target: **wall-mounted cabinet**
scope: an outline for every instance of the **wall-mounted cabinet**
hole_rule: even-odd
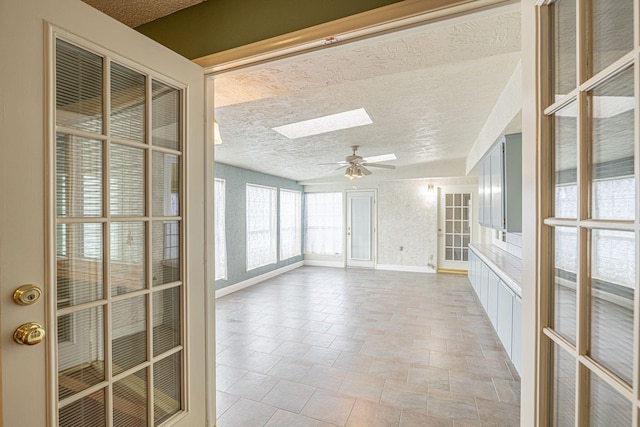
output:
[[[483,159],[480,166],[479,189],[479,213],[478,217],[480,225],[491,228],[511,232],[520,232],[522,228],[522,142],[521,134],[511,134],[501,137]]]

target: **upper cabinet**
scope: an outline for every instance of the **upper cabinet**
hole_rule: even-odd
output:
[[[479,223],[485,227],[512,232],[520,232],[522,228],[522,159],[521,134],[511,134],[501,137],[483,159],[480,166],[479,191],[480,200],[479,207]]]

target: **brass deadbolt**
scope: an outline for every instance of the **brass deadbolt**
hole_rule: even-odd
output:
[[[17,304],[22,305],[30,305],[35,303],[40,297],[42,293],[41,289],[37,286],[33,284],[28,284],[22,286],[15,291],[13,295],[13,299]]]
[[[39,324],[35,322],[29,322],[18,327],[14,333],[14,341],[22,345],[34,345],[38,344],[44,340],[45,336],[45,331],[43,327]]]

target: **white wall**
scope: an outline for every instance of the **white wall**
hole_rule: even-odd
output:
[[[438,205],[437,192],[427,193],[428,184],[436,186],[477,185],[477,177],[467,177],[374,182],[366,178],[352,181],[346,180],[341,184],[319,185],[305,185],[305,192],[346,192],[356,186],[358,190],[375,189],[378,195],[377,216],[378,227],[377,264],[379,268],[394,268],[421,271],[435,271],[438,253]],[[305,255],[305,260],[317,260],[342,262],[344,257],[321,257]]]

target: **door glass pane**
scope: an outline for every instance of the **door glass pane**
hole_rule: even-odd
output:
[[[115,222],[111,224],[111,294],[114,296],[138,290],[145,288],[146,279],[145,258],[145,224],[141,222]]]
[[[178,221],[156,221],[153,225],[153,240],[152,244],[153,260],[153,286],[173,282],[180,280],[180,233]]]
[[[180,150],[180,91],[159,82],[153,81],[152,88],[153,92],[152,115],[152,141],[153,145],[176,150]]]
[[[153,178],[153,216],[179,216],[180,179],[180,169],[179,164],[180,160],[180,156],[158,152],[154,152],[152,160],[153,164],[152,168]]]
[[[371,260],[371,219],[370,198],[351,198],[351,259],[358,260]]]
[[[154,364],[154,403],[155,425],[157,426],[177,412],[181,410],[182,405],[181,390],[182,375],[181,358],[182,352],[178,352],[159,361]]]
[[[58,357],[58,391],[59,399],[63,399],[102,382],[105,378],[103,320],[103,307],[95,307],[58,317],[57,331],[59,352]]]
[[[592,159],[592,218],[598,219],[631,220],[635,218],[634,138],[634,82],[633,67],[629,69],[589,93],[590,108],[592,119]]]
[[[145,76],[116,63],[111,63],[111,111],[110,130],[112,136],[138,142],[144,142],[145,138]]]
[[[57,279],[56,284],[58,308],[69,307],[103,298],[103,267],[102,244],[102,224],[96,223],[57,224],[56,228],[57,256],[56,267]]]
[[[113,425],[125,427],[147,427],[147,373],[145,368],[135,373],[115,382],[113,386]]]
[[[555,102],[563,96],[567,94],[577,86],[576,79],[576,0],[559,0],[552,4],[552,16],[554,28],[553,48],[554,62],[553,76],[554,83],[553,87],[554,91],[551,103]]]
[[[181,305],[180,301],[181,287],[176,287],[154,293],[153,298],[153,312],[154,356],[157,356],[181,344],[180,321]]]
[[[106,423],[106,413],[104,403],[106,400],[105,389],[95,392],[68,405],[59,409],[59,427],[105,427]]]
[[[557,112],[553,117],[554,131],[554,154],[555,160],[554,164],[555,168],[555,207],[553,216],[560,218],[577,218],[577,122],[576,118],[577,110],[577,106],[576,102],[572,102]]]
[[[103,58],[59,39],[56,42],[56,125],[97,133],[102,133],[103,101],[102,88]]]
[[[592,40],[593,58],[592,57],[593,69],[591,75],[596,74],[632,50],[633,46],[633,37],[634,33],[633,22],[634,11],[633,8],[633,0],[591,0],[592,20],[592,30],[593,36]]]
[[[629,383],[632,383],[633,351],[633,328],[634,318],[633,307],[636,264],[635,241],[634,234],[630,232],[603,230],[592,230],[591,235],[591,341],[590,356]]]
[[[56,213],[58,217],[75,217],[102,216],[102,141],[90,139],[59,133],[56,137]]]
[[[628,401],[614,389],[593,373],[590,373],[590,403],[589,407],[590,415],[590,426],[596,427],[609,426],[623,427],[632,425],[632,404]]]
[[[144,215],[145,196],[145,157],[143,149],[129,147],[117,144],[111,144],[110,161],[110,207],[111,215],[116,216],[140,216]]]
[[[576,368],[575,361],[571,355],[567,352],[563,351],[561,347],[551,344],[553,349],[553,393],[552,402],[553,406],[550,414],[551,420],[551,425],[555,427],[575,427],[575,401],[576,379]]]
[[[146,305],[144,296],[140,296],[119,301],[113,303],[112,308],[112,349],[113,365],[114,375],[133,367],[147,360],[146,313]]]
[[[552,279],[553,297],[553,304],[552,323],[554,330],[574,344],[576,343],[576,285],[577,263],[577,229],[568,227],[556,227],[554,230],[554,256],[553,260],[554,270],[554,274]]]

